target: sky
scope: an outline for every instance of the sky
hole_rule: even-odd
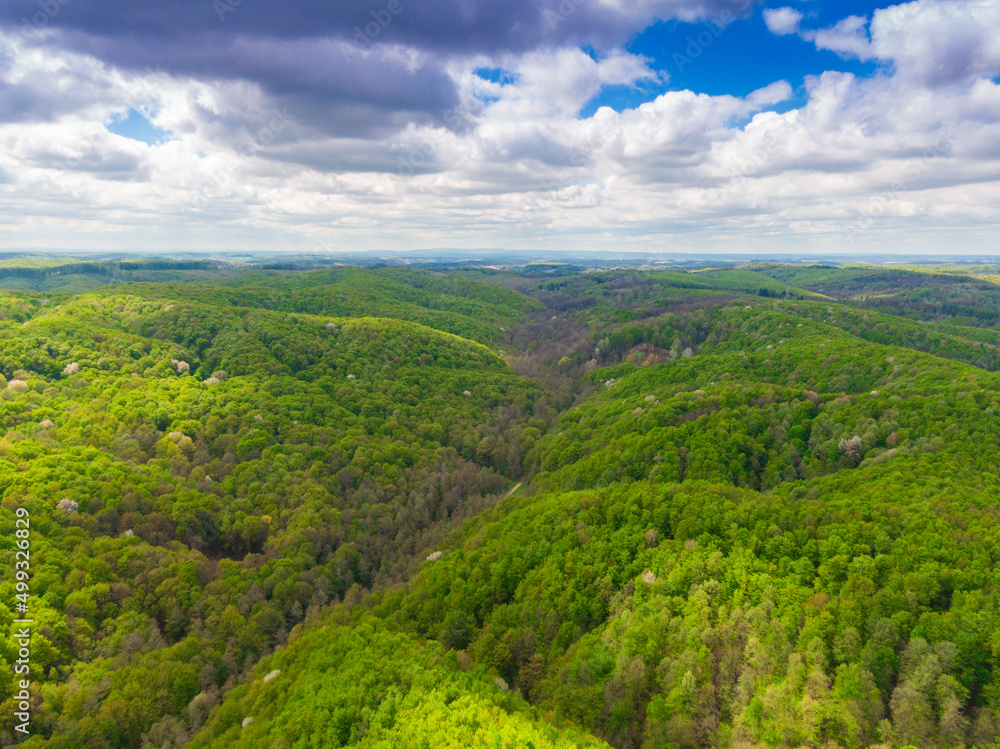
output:
[[[0,6],[0,249],[369,251],[432,248],[629,252],[997,254],[1000,223],[1000,0],[920,0],[894,5],[853,0],[503,0],[5,0]]]

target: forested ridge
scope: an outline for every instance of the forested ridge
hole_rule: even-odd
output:
[[[0,595],[14,601],[14,509],[31,510],[34,735],[22,745],[54,747],[834,747],[996,747],[1000,730],[1000,483],[996,469],[1000,446],[1000,292],[995,269],[751,265],[689,271],[548,269],[429,272],[394,268],[248,272],[203,284],[200,265],[181,281],[116,284],[83,293],[0,291],[0,482],[3,534]],[[0,732],[11,744],[16,645],[8,635],[0,652]],[[5,635],[16,615],[0,606]]]

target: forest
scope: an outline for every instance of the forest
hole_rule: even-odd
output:
[[[425,747],[681,749],[998,748],[1000,735],[1000,267],[746,263],[696,268],[587,268],[557,264],[419,269],[394,266],[299,269],[277,263],[231,267],[194,259],[0,267],[0,415],[0,745],[62,749]],[[31,736],[15,733],[17,637],[17,517],[30,514]]]

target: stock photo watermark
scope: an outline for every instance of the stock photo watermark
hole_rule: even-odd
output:
[[[688,66],[692,64],[726,31],[729,26],[740,18],[739,14],[744,13],[753,6],[753,0],[730,0],[731,5],[736,6],[736,10],[724,9],[717,20],[710,20],[702,23],[703,29],[696,34],[688,35],[685,40],[685,46],[683,52],[675,51],[672,55],[672,60],[677,72],[683,72]]]
[[[381,34],[404,9],[401,0],[390,0],[384,7],[370,10],[371,20],[366,22],[362,25],[356,25],[353,30],[355,35],[351,39],[357,47],[367,50]]]
[[[339,245],[335,241],[333,237],[326,235],[316,238],[316,243],[313,251],[321,255],[330,254],[339,249]]]
[[[606,120],[599,120],[595,119],[598,129],[597,138],[590,145],[588,150],[578,147],[572,150],[569,160],[570,168],[574,170],[573,174],[565,172],[548,181],[541,190],[533,192],[528,201],[527,211],[538,211],[542,209],[545,203],[559,200],[562,192],[568,188],[587,182],[594,182],[597,178],[596,169],[592,168],[586,171],[584,180],[578,172],[591,164],[593,154],[614,140],[620,135],[620,131]]]
[[[71,170],[75,170],[81,167],[89,155],[100,152],[101,146],[105,141],[106,131],[94,128],[82,134],[82,141],[77,141],[73,148],[74,153],[62,159],[57,166]]]
[[[30,617],[31,573],[31,537],[30,514],[26,508],[20,507],[15,510],[15,540],[14,600],[11,608],[17,613],[12,623],[12,639],[17,648],[13,665],[13,672],[16,678],[14,686],[18,691],[13,695],[13,704],[14,730],[23,735],[29,734],[31,718],[30,688],[31,684],[31,628],[35,621]]]
[[[229,193],[237,182],[237,168],[233,165],[220,165],[212,170],[208,178],[203,184],[198,194],[188,206],[186,213],[196,210],[207,202],[220,199]],[[273,110],[269,121],[260,127],[237,152],[242,157],[254,157],[264,148],[272,143],[278,135],[288,128],[293,120],[286,107],[281,110]]]
[[[737,197],[745,191],[750,179],[764,167],[768,158],[779,148],[780,142],[770,131],[762,138],[760,143],[729,177],[722,186],[714,189],[711,194],[712,200],[721,201],[727,195]]]
[[[542,10],[542,17],[553,27],[565,21],[576,12],[578,8],[589,0],[562,0],[555,10],[549,9]]]
[[[213,8],[218,16],[220,23],[224,21],[227,14],[234,12],[242,4],[243,0],[213,0]]]
[[[860,209],[858,218],[845,226],[844,231],[852,244],[858,237],[872,227],[877,220],[887,215],[892,201],[896,199],[901,192],[918,181],[931,167],[933,161],[945,155],[950,151],[954,138],[946,128],[940,133],[933,144],[925,148],[919,156],[910,160],[904,168],[903,175],[890,184],[886,190],[870,197]]]
[[[156,68],[146,68],[144,77],[137,79],[135,90],[130,90],[126,98],[116,106],[127,118],[129,111],[134,111],[149,121],[155,118],[157,107],[150,102],[157,102],[161,95],[159,87],[151,81],[154,77],[163,75],[158,65]],[[65,156],[56,166],[75,170],[83,164],[88,154],[100,153],[102,149],[107,143],[108,129],[104,127],[93,127],[81,135],[82,141],[78,140],[73,146],[61,145],[68,151],[76,151],[73,155]]]
[[[422,167],[430,163],[434,157],[434,147],[441,144],[448,137],[448,133],[459,128],[465,119],[459,109],[452,109],[445,112],[442,118],[445,128],[435,128],[431,130],[429,139],[422,140],[416,147],[410,149],[406,154],[400,155],[396,171],[399,176],[407,177],[415,175]]]
[[[20,34],[25,40],[30,40],[46,29],[54,18],[59,15],[61,8],[66,6],[73,0],[38,0],[37,4],[39,9],[30,16],[23,16]]]

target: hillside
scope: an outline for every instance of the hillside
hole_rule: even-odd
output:
[[[246,273],[217,283],[129,283],[77,294],[0,293],[0,480],[5,538],[14,539],[14,508],[31,511],[36,733],[23,747],[826,747],[995,747],[1000,727],[999,453],[1000,340],[993,323],[1000,297],[988,266],[966,274],[927,268],[753,266],[697,271],[428,272],[392,269]],[[10,743],[13,683],[9,665],[0,684],[5,742]],[[14,600],[13,544],[4,550],[1,592]],[[9,637],[0,656],[11,665],[17,648]]]

